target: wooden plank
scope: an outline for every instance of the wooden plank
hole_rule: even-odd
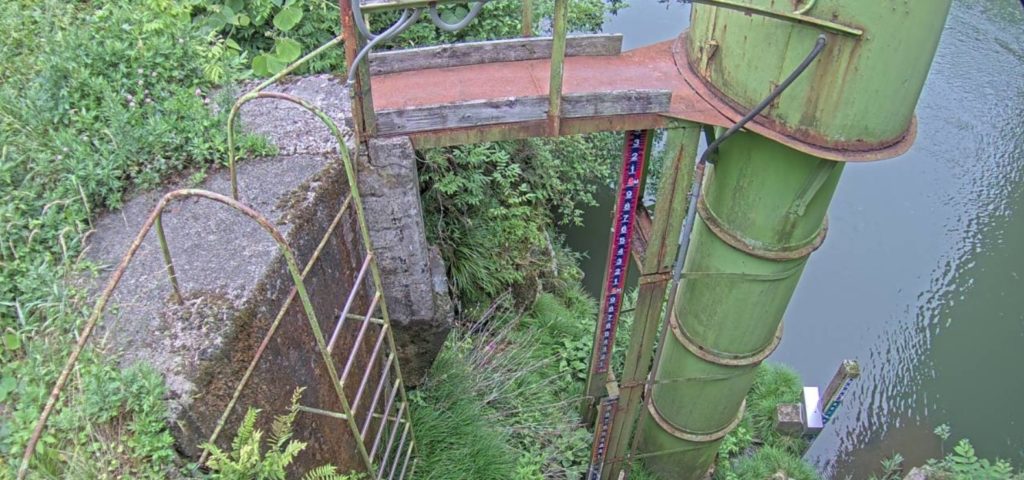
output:
[[[553,37],[535,37],[491,41],[460,43],[390,51],[370,54],[370,74],[377,75],[419,70],[501,62],[533,60],[550,58],[553,50]],[[622,46],[622,35],[618,34],[573,35],[567,38],[566,56],[609,56],[621,54]]]
[[[563,98],[563,107],[562,116],[566,118],[577,118],[648,113],[663,113],[668,112],[671,100],[671,91],[665,90],[619,90],[621,91],[587,93],[565,94]]]
[[[545,118],[547,109],[547,98],[539,96],[515,97],[493,100],[482,100],[456,104],[429,106],[402,110],[377,111],[378,126],[381,134],[393,134],[473,126],[520,122]]]
[[[476,101],[453,104],[428,106],[398,110],[383,110],[376,113],[379,132],[383,135],[410,134],[410,133],[523,122],[545,119],[548,111],[548,96],[528,96]],[[606,117],[610,116],[661,113],[668,112],[671,94],[668,90],[622,90],[624,91],[601,92],[564,95],[563,118],[573,118]]]

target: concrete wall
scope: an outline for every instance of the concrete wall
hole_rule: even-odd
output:
[[[380,260],[384,289],[391,320],[395,328],[397,346],[401,354],[403,375],[410,384],[415,385],[421,381],[443,344],[451,327],[453,314],[444,264],[437,250],[426,242],[418,182],[415,151],[407,137],[389,139],[375,139],[368,141],[368,153],[359,156],[358,172],[364,205],[370,226],[372,242]]]
[[[181,453],[194,458],[210,433],[293,285],[277,247],[259,227],[237,212],[212,202],[185,200],[166,211],[164,223],[186,302],[181,307],[170,304],[170,289],[154,233],[150,234],[121,284],[98,338],[125,366],[143,362],[163,373],[168,385],[172,427]],[[419,382],[445,339],[452,317],[443,265],[424,239],[414,155],[407,141],[371,142],[371,153],[359,161],[359,177],[378,261],[385,277],[385,290],[407,383]],[[268,136],[279,149],[278,157],[244,161],[239,170],[241,200],[266,215],[285,235],[303,266],[310,258],[349,191],[333,137],[315,117],[288,103],[257,100],[242,110],[245,128]],[[310,407],[341,411],[298,300],[294,302],[284,317],[221,436],[220,444],[229,442],[248,407],[263,409],[261,428],[268,429],[272,417],[285,412],[294,388],[306,387],[301,403]],[[343,218],[306,280],[322,330],[330,335],[364,256],[353,209]],[[360,467],[353,440],[342,420],[304,413],[296,420],[295,437],[311,442],[296,463],[299,471],[330,462],[346,469]],[[100,217],[90,241],[89,258],[102,266],[116,264],[142,222],[163,192],[150,192],[128,201],[123,209]],[[327,75],[294,80],[277,89],[312,100],[342,125],[349,109],[341,81]],[[341,365],[354,346],[356,322],[349,322],[335,351]],[[212,175],[198,187],[227,194],[230,190],[226,170]],[[362,345],[354,372],[364,372],[371,346]],[[352,312],[363,312],[368,306],[368,294],[359,294]],[[106,281],[107,272],[101,272],[94,285]],[[350,382],[350,399],[358,382]]]

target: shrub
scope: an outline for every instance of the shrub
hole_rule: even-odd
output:
[[[588,137],[569,137],[552,140],[533,139],[524,141],[488,143],[427,151],[423,153],[420,179],[425,218],[429,240],[439,246],[455,290],[462,299],[469,302],[485,302],[515,284],[539,276],[549,269],[554,243],[548,232],[558,222],[578,224],[581,220],[581,207],[595,204],[593,194],[598,185],[612,174],[612,161],[617,158],[616,137],[602,134]]]

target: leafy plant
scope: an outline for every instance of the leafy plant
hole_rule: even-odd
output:
[[[928,466],[942,474],[950,476],[952,480],[1019,480],[1024,478],[1024,473],[1015,473],[1013,468],[1007,461],[999,459],[994,461],[979,458],[976,453],[974,447],[968,439],[961,439],[954,447],[952,452],[941,459],[928,461]]]
[[[870,476],[870,480],[902,480],[904,458],[898,453],[896,453],[892,456],[884,459],[880,462],[882,467],[881,476],[875,475]]]
[[[554,296],[544,294],[538,301],[538,307],[522,316],[516,312],[506,294],[450,338],[424,385],[417,390],[412,415],[421,452],[417,475],[429,479],[575,479],[584,473],[589,457],[591,436],[580,423],[577,412],[582,386],[580,381],[559,371],[554,357],[563,338],[580,334],[587,328],[586,323],[568,313],[567,306]]]
[[[224,156],[223,121],[211,109],[221,98],[213,92],[223,83],[240,77],[240,62],[225,50],[223,43],[198,30],[191,20],[195,2],[162,0],[69,2],[54,0],[19,0],[0,3],[0,153],[0,351],[0,476],[13,472],[29,435],[89,306],[87,295],[71,282],[91,267],[79,259],[95,214],[119,206],[129,191],[157,186],[161,180],[185,170],[217,164]],[[82,358],[34,458],[32,473],[41,477],[84,478],[165,478],[176,459],[168,433],[159,376],[119,370],[114,360],[87,350]],[[243,142],[247,150],[269,151],[265,143],[247,137]]]
[[[294,440],[292,430],[303,389],[298,387],[293,393],[288,413],[276,417],[271,426],[271,433],[268,446],[263,444],[263,432],[255,427],[260,410],[249,408],[232,442],[230,451],[225,451],[213,444],[205,443],[202,447],[211,453],[207,464],[212,470],[209,479],[214,480],[282,480],[286,478],[287,468],[307,445],[305,442]],[[358,477],[339,474],[334,466],[326,465],[308,472],[302,479],[307,480],[354,480]]]
[[[612,163],[617,156],[613,137],[606,134],[587,137],[568,137],[551,141],[536,139],[512,142],[501,142],[425,151],[423,155],[420,178],[425,216],[429,239],[438,246],[450,270],[449,275],[460,298],[468,302],[484,302],[512,286],[546,275],[551,265],[551,255],[554,245],[548,231],[556,222],[577,223],[581,221],[581,206],[594,204],[593,194],[598,182],[611,176]]]

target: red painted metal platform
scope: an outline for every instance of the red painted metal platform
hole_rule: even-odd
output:
[[[563,95],[605,93],[628,90],[666,90],[672,92],[668,112],[564,119],[560,134],[587,133],[597,131],[616,131],[664,127],[670,118],[723,127],[732,126],[743,115],[705,86],[690,69],[679,38],[609,56],[575,56],[565,58]],[[465,104],[548,95],[550,59],[488,63],[385,74],[371,77],[375,111],[392,111]],[[408,134],[420,148],[485,141],[550,135],[544,121],[528,121],[453,128],[424,129]],[[808,143],[787,135],[762,117],[748,124],[748,129],[798,150],[822,158],[845,161],[866,161],[889,158],[905,151],[913,141],[914,128],[910,130],[906,140],[890,147],[872,152],[851,152]]]

